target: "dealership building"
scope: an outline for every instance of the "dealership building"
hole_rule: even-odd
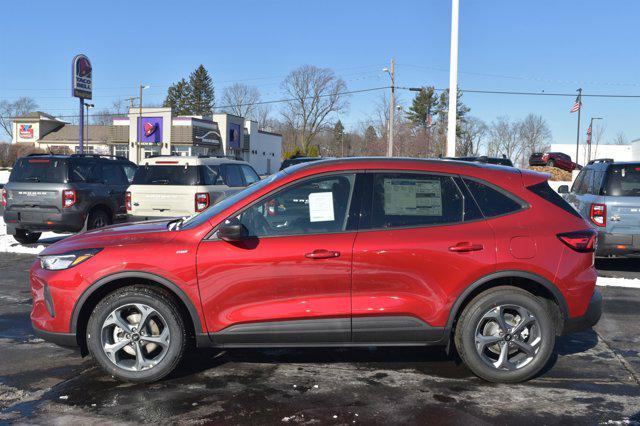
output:
[[[120,155],[138,163],[145,158],[155,155],[205,155],[241,158],[248,162],[261,174],[269,174],[278,170],[281,162],[282,138],[280,134],[259,130],[257,122],[229,114],[224,113],[207,116],[173,116],[171,108],[131,108],[128,114],[114,118],[111,125],[86,125],[84,141],[85,153]],[[78,127],[43,112],[36,111],[14,119],[13,124],[13,143],[32,143],[37,148],[47,151],[69,153],[78,152]]]

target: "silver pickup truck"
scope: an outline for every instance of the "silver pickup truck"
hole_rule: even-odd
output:
[[[640,256],[640,162],[616,162],[611,159],[599,159],[591,161],[583,168],[570,189],[567,184],[560,186],[558,191],[598,232],[597,256],[623,256],[627,257]]]

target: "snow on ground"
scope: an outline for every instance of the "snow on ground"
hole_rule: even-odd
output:
[[[597,285],[600,286],[625,287],[628,288],[635,288],[640,289],[640,279],[612,278],[614,277],[598,277],[597,281]]]
[[[8,170],[0,170],[0,184],[5,184],[7,183],[9,179],[10,171]]]
[[[44,250],[45,246],[41,244],[35,247],[23,246],[14,239],[13,236],[7,234],[7,228],[1,215],[0,217],[0,253],[6,252],[13,253],[33,254],[37,254]],[[62,235],[50,232],[42,233],[41,240],[51,239],[52,238],[58,238]]]

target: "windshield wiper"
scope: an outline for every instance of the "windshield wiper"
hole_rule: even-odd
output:
[[[26,177],[25,180],[29,181],[40,182],[40,179],[37,177],[33,176],[31,177]]]
[[[169,182],[169,180],[163,179],[157,179],[159,180],[154,180],[150,183],[155,183],[168,184]]]

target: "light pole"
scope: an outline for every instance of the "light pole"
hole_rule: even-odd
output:
[[[137,164],[140,164],[141,146],[142,122],[143,95],[143,90],[147,89],[151,86],[140,84],[139,105],[139,116],[137,130],[137,145],[136,154]]]
[[[458,26],[459,4],[459,0],[452,0],[451,36],[450,57],[450,68],[448,114],[447,143],[446,153],[447,157],[455,157],[456,132],[457,118],[457,84],[458,62]]]
[[[393,157],[393,148],[394,126],[394,120],[395,98],[395,60],[391,58],[391,63],[390,68],[383,68],[383,71],[388,73],[390,77],[391,81],[390,90],[390,103],[389,132],[387,152],[388,157]]]
[[[89,109],[94,107],[96,105],[88,103],[84,103],[84,105],[86,108],[86,142],[88,145],[89,141]]]
[[[587,140],[588,146],[588,157],[587,161],[588,163],[591,159],[591,149],[592,143],[593,125],[593,121],[596,120],[601,120],[604,118],[598,117],[592,117],[590,120],[590,124],[588,130]],[[577,160],[576,158],[576,162],[577,164]]]

